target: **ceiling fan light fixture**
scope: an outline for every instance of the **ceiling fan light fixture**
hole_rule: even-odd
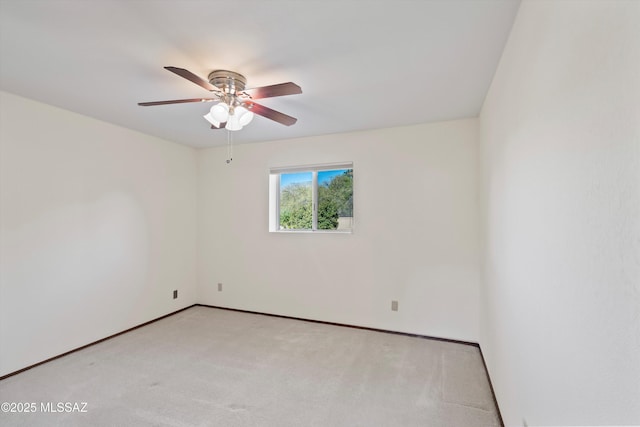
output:
[[[234,116],[237,116],[238,123],[239,123],[241,127],[243,127],[250,123],[254,117],[254,113],[253,113],[244,107],[240,106],[239,106],[234,109]]]
[[[226,129],[230,131],[236,131],[241,130],[243,126],[239,123],[238,116],[235,114],[231,114],[228,119],[226,123]]]
[[[217,120],[212,116],[211,112],[210,112],[203,116],[209,123],[210,123],[217,128],[220,128],[221,122]]]
[[[229,116],[229,106],[225,102],[221,102],[211,107],[210,113],[213,118],[219,122],[226,122]]]

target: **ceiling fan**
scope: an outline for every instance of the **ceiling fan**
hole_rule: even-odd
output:
[[[210,73],[207,81],[185,69],[168,66],[165,69],[192,82],[213,93],[211,98],[197,98],[137,103],[141,106],[151,106],[184,103],[201,102],[217,102],[204,117],[211,125],[211,129],[218,129],[225,128],[232,131],[239,130],[252,120],[254,113],[289,127],[295,123],[298,119],[254,102],[253,100],[274,97],[303,93],[299,85],[290,82],[254,88],[245,89],[246,77],[236,72],[225,70],[215,70]]]

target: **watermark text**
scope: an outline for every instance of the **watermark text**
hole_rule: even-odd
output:
[[[0,411],[3,413],[84,413],[88,412],[88,402],[2,402],[0,405]]]

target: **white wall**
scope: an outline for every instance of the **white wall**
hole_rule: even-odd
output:
[[[0,92],[0,376],[192,304],[196,296],[196,151],[185,147],[12,95]],[[172,289],[179,289],[179,299],[172,300]]]
[[[479,241],[478,236],[476,121],[471,119],[435,124],[236,146],[233,163],[226,165],[226,147],[202,150],[199,157],[199,301],[206,304],[472,341],[478,340]],[[268,232],[268,175],[269,167],[341,162],[354,161],[354,206],[355,228],[353,234],[293,234]],[[399,312],[391,312],[391,300],[399,300]],[[217,292],[217,282],[223,283],[223,292]]]
[[[480,116],[481,159],[486,286],[482,293],[484,310],[481,342],[506,425],[557,425],[640,425],[640,1],[543,1],[523,1],[498,70]]]

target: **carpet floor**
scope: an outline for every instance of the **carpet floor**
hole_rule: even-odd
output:
[[[0,426],[197,426],[332,427],[377,426],[492,427],[500,424],[479,351],[474,346],[381,332],[196,306],[171,316],[31,369],[0,381],[0,402],[23,402],[21,412],[0,412]],[[24,412],[25,403],[34,411]]]

